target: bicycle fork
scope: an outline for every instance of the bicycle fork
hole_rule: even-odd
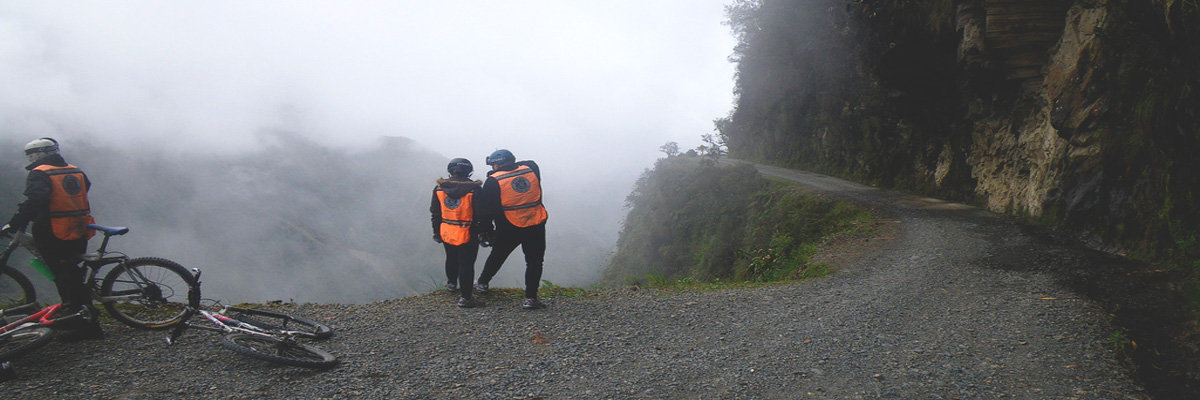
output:
[[[182,334],[184,330],[190,326],[189,319],[199,312],[199,310],[188,306],[177,324],[173,329],[171,333],[166,339],[167,345],[172,345]],[[199,298],[200,294],[200,278],[202,271],[197,268],[192,268],[193,279],[195,284],[189,288],[188,299]]]

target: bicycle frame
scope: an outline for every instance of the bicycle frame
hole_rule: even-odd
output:
[[[306,337],[311,335],[303,331],[283,330],[269,330],[223,315],[228,309],[223,309],[217,312],[212,312],[200,309],[192,310],[212,323],[216,326],[198,325],[185,321],[184,324],[189,328],[196,328],[213,331],[228,333],[243,333],[261,336],[275,337],[280,339],[291,338],[298,336],[302,336]]]
[[[90,269],[85,281],[94,292],[98,292],[98,284],[100,279],[96,278],[101,268],[107,265],[120,263],[128,260],[128,256],[122,253],[110,253],[105,250],[110,236],[106,235],[100,249],[95,252],[83,254],[81,257],[83,266]],[[15,251],[19,247],[24,249],[35,257],[42,258],[34,245],[32,236],[22,231],[15,232],[11,241],[0,255],[0,265],[7,265]]]
[[[102,303],[140,297],[140,291],[132,290],[109,296],[100,296],[100,284],[102,279],[98,277],[100,272],[105,266],[122,264],[129,261],[130,257],[123,253],[115,251],[111,252],[106,249],[112,236],[123,234],[124,232],[111,234],[103,231],[103,239],[100,247],[96,251],[80,255],[82,267],[89,269],[84,281],[93,295],[93,299]],[[11,241],[0,254],[0,265],[7,265],[12,255],[18,247],[23,248],[35,257],[42,258],[34,245],[32,236],[22,230],[14,234]],[[143,282],[147,280],[145,276],[141,276],[139,271],[132,271],[139,276],[132,276],[131,282]]]
[[[81,317],[81,313],[75,313],[59,318],[53,318],[57,313],[62,310],[62,304],[55,304],[43,308],[37,312],[0,327],[0,337],[27,327],[40,326],[50,327],[57,323],[70,319]],[[35,304],[27,304],[22,306],[0,311],[0,319],[4,319],[6,315],[23,312],[35,308]]]
[[[168,345],[173,344],[186,328],[196,328],[211,331],[229,333],[242,333],[268,337],[273,337],[287,341],[294,341],[296,336],[313,337],[309,333],[300,331],[282,330],[268,330],[224,315],[230,307],[226,306],[214,313],[209,311],[192,307],[187,307],[185,313],[178,324],[166,338]],[[197,314],[212,322],[213,326],[194,324],[189,321]],[[200,284],[200,277],[202,273],[199,269],[193,268],[192,271],[198,288]]]
[[[130,297],[134,295],[101,297],[99,293],[99,286],[100,280],[97,276],[101,269],[105,266],[115,264],[123,264],[129,260],[129,256],[123,253],[117,252],[108,252],[107,247],[112,235],[105,231],[103,239],[100,247],[94,252],[83,254],[81,257],[83,265],[90,270],[85,282],[88,284],[93,293],[93,298],[101,302],[108,302]],[[139,276],[139,280],[145,280],[145,276]]]
[[[229,307],[224,307],[216,312],[188,307],[187,311],[180,323],[166,339],[168,344],[173,344],[186,328],[196,328],[209,331],[229,333],[241,333],[267,337],[272,337],[287,341],[294,341],[296,337],[314,338],[315,336],[308,332],[292,330],[274,329],[267,329],[223,315],[228,311]],[[190,323],[190,318],[198,314],[211,322],[213,326]]]

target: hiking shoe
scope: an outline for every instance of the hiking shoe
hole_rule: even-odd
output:
[[[461,308],[471,308],[480,307],[484,305],[482,302],[475,298],[471,298],[459,297],[457,305]]]
[[[489,288],[489,284],[476,281],[474,285],[474,288],[476,292],[480,293],[484,293],[488,292]]]
[[[453,282],[447,282],[445,286],[448,291],[452,292],[456,292],[458,291],[458,287],[457,283]]]
[[[542,309],[548,307],[537,298],[526,298],[522,304],[522,308],[529,310]]]

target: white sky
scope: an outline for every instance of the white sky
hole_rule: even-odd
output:
[[[521,159],[571,166],[571,174],[620,170],[629,182],[659,155],[657,147],[672,140],[687,148],[699,144],[699,135],[712,132],[712,120],[726,115],[732,106],[733,65],[727,61],[735,42],[724,22],[724,0],[514,1],[423,1],[0,1],[0,135],[13,135],[21,141],[41,136],[86,137],[117,148],[157,143],[174,149],[207,148],[225,150],[251,148],[257,144],[256,133],[267,128],[293,129],[329,144],[356,146],[373,144],[380,135],[406,136],[447,157],[464,156],[479,164],[495,148],[509,148]]]

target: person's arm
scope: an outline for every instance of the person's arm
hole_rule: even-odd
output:
[[[482,185],[477,185],[471,189],[472,197],[472,206],[474,210],[470,230],[472,234],[477,235],[491,230],[490,220],[486,217],[485,213],[480,211],[480,205],[483,203],[482,198]]]
[[[18,211],[10,220],[8,224],[12,229],[22,229],[31,221],[38,219],[49,210],[49,200],[51,192],[51,183],[48,175],[41,171],[31,171],[27,179],[25,193],[26,199],[18,205]]]
[[[440,229],[440,225],[442,221],[441,214],[441,206],[438,200],[436,187],[432,193],[431,203],[430,207],[432,228],[434,237],[439,237]]]
[[[489,177],[484,183],[478,195],[479,200],[476,208],[478,216],[477,218],[483,225],[484,230],[489,231],[494,229],[494,220],[501,216],[500,195],[500,189],[497,181]]]

